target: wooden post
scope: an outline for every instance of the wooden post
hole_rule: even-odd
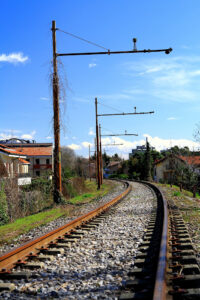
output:
[[[102,186],[103,180],[103,169],[102,154],[102,150],[101,135],[101,125],[99,125],[99,132],[100,146],[100,182]]]
[[[53,99],[54,121],[54,202],[58,203],[60,202],[60,198],[62,191],[61,170],[61,161],[60,140],[60,131],[59,110],[59,83],[57,71],[57,64],[56,43],[56,22],[52,20],[52,28],[53,50]]]
[[[91,172],[90,159],[90,143],[89,146],[89,178],[91,182]]]
[[[100,161],[99,146],[99,135],[98,120],[97,105],[97,98],[95,98],[95,104],[96,120],[96,144],[97,160],[97,189],[100,189]]]

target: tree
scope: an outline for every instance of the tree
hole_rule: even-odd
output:
[[[152,167],[152,161],[150,148],[148,140],[146,143],[146,150],[144,156],[144,179],[148,181],[151,181],[152,179],[151,171]]]
[[[105,151],[104,152],[102,156],[103,162],[103,163],[106,167],[109,163],[111,159],[111,157],[107,155]]]
[[[62,160],[61,161],[62,165],[62,169],[63,177],[68,178],[74,175],[75,173],[75,169],[76,157],[74,151],[68,147],[62,147],[61,150],[61,156]]]

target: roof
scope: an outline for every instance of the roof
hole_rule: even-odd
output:
[[[182,156],[174,155],[170,155],[170,157],[172,156],[185,162],[190,165],[200,165],[200,156]],[[169,156],[167,156],[163,158],[154,162],[154,165],[158,164],[165,160],[169,158]]]
[[[108,165],[107,167],[117,166],[118,165],[122,163],[119,161],[111,161]]]
[[[179,156],[180,158],[181,159],[190,165],[200,165],[200,156]]]
[[[18,152],[22,154],[28,156],[51,156],[52,154],[52,146],[44,147],[32,147],[34,146],[28,147],[23,147],[23,146],[18,148],[13,147],[13,149],[17,149]]]
[[[25,160],[26,159],[19,158],[19,161],[23,164],[29,164],[31,163]]]
[[[12,149],[8,148],[3,145],[0,144],[0,151],[5,153],[9,155],[9,154],[12,155],[23,156],[24,158],[24,154],[14,149]]]

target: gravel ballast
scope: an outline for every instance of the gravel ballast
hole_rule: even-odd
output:
[[[55,229],[64,225],[80,216],[85,214],[110,201],[115,197],[117,196],[125,190],[125,186],[122,182],[118,182],[112,191],[107,194],[103,197],[97,199],[89,203],[82,204],[78,206],[76,206],[70,216],[61,217],[55,220],[50,222],[44,226],[39,226],[33,229],[27,233],[20,235],[16,238],[13,241],[13,243],[5,244],[0,247],[0,255],[4,255],[3,254],[12,250],[31,240],[43,235]]]
[[[150,218],[153,208],[156,205],[155,196],[149,188],[137,183],[131,183],[132,187],[131,193],[122,201],[112,208],[99,225],[84,233],[83,237],[70,247],[65,248],[64,254],[60,254],[55,257],[53,261],[45,261],[44,267],[38,272],[34,271],[38,277],[27,282],[23,280],[14,282],[17,289],[13,292],[1,292],[0,299],[103,299],[117,299],[120,288],[128,278],[127,274],[132,269],[139,244],[141,243],[144,232]],[[116,197],[112,195],[111,199]]]

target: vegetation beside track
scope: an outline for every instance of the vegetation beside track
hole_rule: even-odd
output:
[[[36,214],[22,218],[18,219],[12,223],[0,226],[0,245],[7,243],[11,243],[16,240],[19,235],[29,232],[30,230],[40,226],[44,226],[48,223],[61,217],[65,217],[69,216],[74,213],[77,207],[77,204],[85,204],[90,202],[95,201],[109,192],[115,187],[116,183],[109,181],[103,184],[101,190],[97,190],[95,181],[85,180],[85,184],[87,192],[73,198],[68,199],[64,205],[58,206]]]
[[[193,198],[191,192],[184,190],[180,191],[179,187],[175,186],[170,187],[170,185],[164,184],[158,184],[166,198],[167,199],[172,199],[177,207],[178,207],[181,213],[182,213],[183,219],[188,228],[191,237],[195,247],[198,253],[200,253],[200,198],[197,194],[197,198]]]

